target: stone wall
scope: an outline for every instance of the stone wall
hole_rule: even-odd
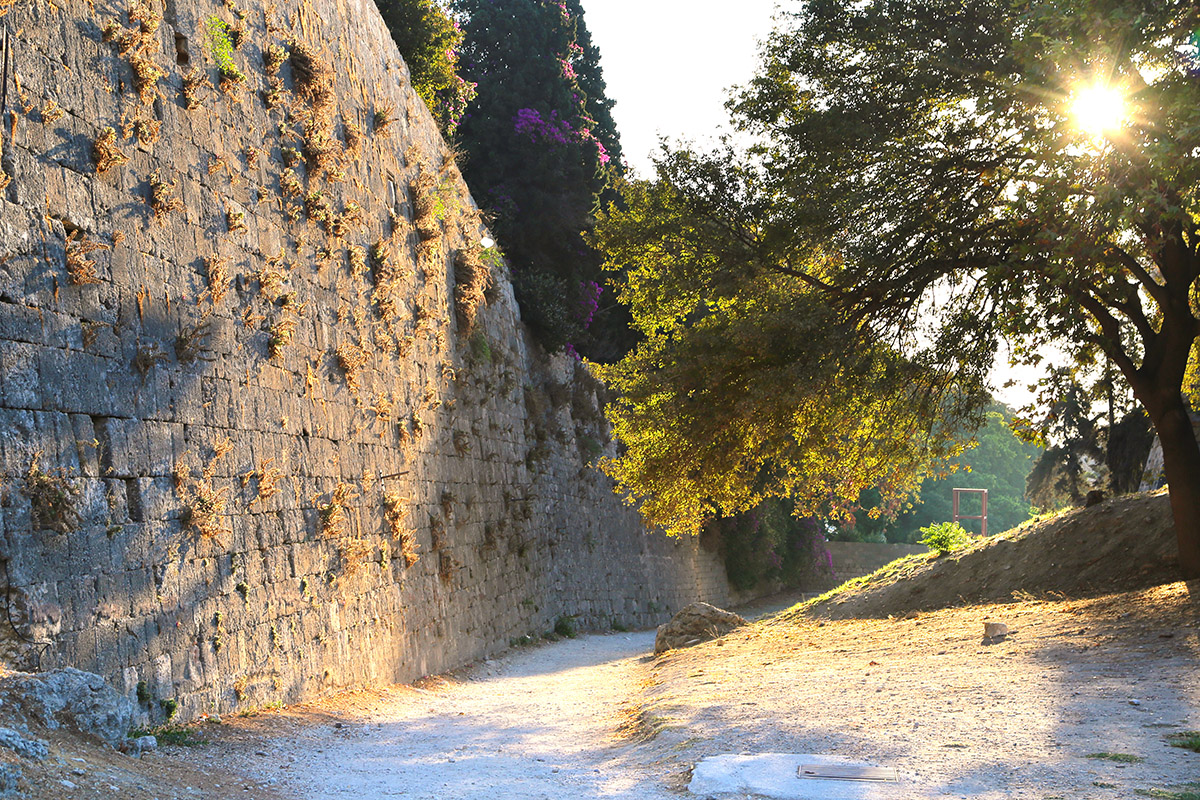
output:
[[[541,357],[522,332],[504,263],[478,245],[486,230],[371,0],[310,0],[248,5],[168,1],[150,6],[19,0],[1,21],[13,31],[13,74],[0,163],[10,182],[0,193],[0,461],[6,478],[0,513],[7,610],[3,641],[9,663],[75,666],[103,674],[157,722],[175,703],[183,720],[384,681],[404,681],[482,657],[572,614],[587,627],[652,626],[692,599],[724,603],[729,594],[720,560],[698,544],[648,534],[592,465],[607,441],[593,383],[574,361]]]
[[[914,545],[861,542],[834,542],[825,543],[831,558],[833,574],[812,578],[801,587],[804,592],[823,592],[851,579],[864,576],[897,559],[914,554],[928,553],[929,549],[923,545]]]

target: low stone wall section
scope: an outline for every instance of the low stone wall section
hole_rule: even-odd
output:
[[[804,592],[823,592],[851,579],[868,575],[894,560],[913,554],[928,553],[929,549],[923,545],[859,542],[840,542],[835,541],[826,543],[831,560],[833,575],[810,579],[803,587]]]

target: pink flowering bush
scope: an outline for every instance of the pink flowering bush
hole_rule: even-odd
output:
[[[551,111],[548,118],[543,118],[540,112],[531,108],[521,108],[513,118],[513,126],[516,133],[526,137],[532,142],[540,141],[561,144],[566,144],[576,140],[577,136],[570,123],[559,118],[558,112]]]
[[[443,133],[448,136],[457,131],[469,105],[476,97],[477,83],[464,80],[459,74],[458,53],[465,36],[457,21],[440,5],[432,0],[375,0],[382,17],[408,66],[413,86],[436,119]]]

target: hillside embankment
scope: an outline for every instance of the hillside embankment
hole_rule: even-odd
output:
[[[839,618],[897,616],[917,611],[968,604],[1005,602],[1017,599],[1086,597],[1158,585],[1177,579],[1176,542],[1168,497],[1164,491],[1115,498],[1087,509],[1072,509],[1034,520],[941,557],[931,553],[907,557],[793,612],[789,616]]]

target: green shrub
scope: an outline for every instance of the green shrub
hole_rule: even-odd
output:
[[[469,341],[471,357],[477,362],[483,364],[491,364],[493,359],[491,348],[485,332],[482,328],[476,328]]]
[[[161,699],[159,702],[162,710],[168,720],[174,716],[178,709],[178,702],[174,699]]]
[[[379,11],[409,69],[412,86],[429,108],[445,135],[454,135],[468,105],[476,96],[476,85],[465,81],[458,75],[458,51],[464,36],[450,15],[433,0],[375,0]]]
[[[711,521],[705,533],[717,536],[724,559],[726,573],[732,585],[740,591],[750,591],[764,582],[778,581],[787,586],[797,586],[813,576],[833,575],[832,562],[826,547],[822,526],[813,518],[796,518],[793,513],[794,506],[787,500],[770,499],[750,511]]]
[[[211,55],[217,66],[223,85],[230,84],[240,85],[246,83],[246,77],[237,66],[233,58],[234,46],[231,34],[231,25],[215,15],[207,18],[206,23],[206,31]]]
[[[578,634],[578,628],[576,618],[571,615],[562,615],[556,621],[554,627],[554,633],[561,637],[570,638],[575,638]]]
[[[129,732],[131,739],[149,735],[155,736],[159,745],[172,745],[188,747],[193,747],[206,744],[208,740],[198,737],[194,728],[180,725],[164,725],[159,727],[137,728]]]
[[[934,524],[920,529],[923,534],[919,542],[926,545],[941,555],[963,548],[971,541],[971,535],[960,524],[953,522],[943,522]]]

